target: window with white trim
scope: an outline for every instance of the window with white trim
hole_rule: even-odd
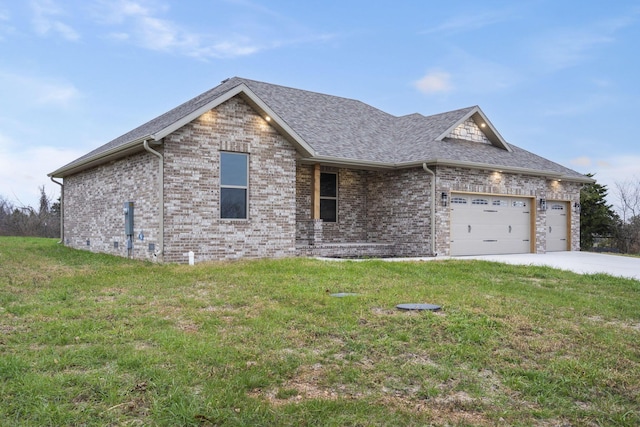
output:
[[[248,215],[248,161],[249,155],[244,153],[220,152],[220,218],[227,219],[247,219]]]
[[[337,222],[338,201],[337,192],[338,177],[337,173],[323,173],[320,174],[320,218],[325,222]]]

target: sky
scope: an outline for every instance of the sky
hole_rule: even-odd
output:
[[[506,141],[583,173],[594,173],[598,183],[608,186],[613,205],[615,183],[640,179],[640,128],[636,114],[640,109],[640,2],[636,0],[597,1],[571,0],[468,1],[464,0],[433,1],[289,0],[0,0],[0,196],[19,206],[37,206],[40,186],[55,200],[60,190],[46,174],[233,76],[356,99],[397,116],[414,113],[426,115],[479,105]]]

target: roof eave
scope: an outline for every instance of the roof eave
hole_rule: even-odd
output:
[[[374,170],[385,170],[404,169],[416,167],[420,167],[424,164],[435,166],[461,167],[473,169],[537,176],[542,176],[549,179],[564,181],[586,183],[592,183],[596,181],[586,176],[581,177],[569,175],[556,171],[490,164],[474,162],[449,160],[443,159],[429,159],[424,161],[402,162],[394,163],[371,161],[325,156],[313,156],[315,157],[300,158],[301,162],[309,164],[318,163],[328,166],[344,167]]]
[[[568,175],[564,173],[548,170],[544,170],[520,167],[464,161],[457,161],[442,159],[430,159],[423,162],[429,165],[439,166],[460,167],[487,170],[505,173],[513,173],[526,175],[543,176],[549,179],[574,182],[589,183],[596,182],[593,179],[586,176],[578,176]],[[409,165],[415,165],[415,162]]]
[[[139,138],[122,145],[106,151],[99,153],[94,156],[86,158],[79,162],[71,163],[48,174],[49,177],[58,178],[62,178],[98,165],[105,163],[109,161],[118,159],[130,154],[144,150],[143,144],[145,140],[153,140],[152,135],[147,135],[146,137]]]
[[[305,156],[314,156],[315,152],[309,144],[301,137],[280,117],[245,84],[241,83],[180,119],[154,133],[136,139],[114,148],[85,159],[79,162],[67,165],[49,174],[50,177],[63,178],[67,176],[114,159],[120,158],[134,152],[142,150],[142,144],[145,140],[160,141],[165,137],[189,123],[208,111],[213,109],[235,96],[240,95],[265,119],[269,117],[269,124],[279,132],[289,141]]]

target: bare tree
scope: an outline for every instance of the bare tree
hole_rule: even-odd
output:
[[[621,182],[615,182],[615,194],[619,203],[618,207],[622,221],[618,239],[618,244],[621,250],[626,253],[640,253],[640,178],[634,177],[633,179]]]
[[[44,186],[39,187],[40,196],[38,209],[26,205],[17,206],[5,198],[0,195],[0,235],[25,236],[54,237],[58,237],[60,230],[60,206],[59,202],[52,203],[50,198],[45,191]]]
[[[11,217],[13,212],[14,208],[13,204],[2,196],[0,196],[0,235],[11,235],[10,228]]]
[[[633,179],[621,182],[615,181],[615,194],[618,199],[619,203],[618,207],[620,211],[623,222],[626,222],[639,215],[640,215],[640,179],[634,177]]]

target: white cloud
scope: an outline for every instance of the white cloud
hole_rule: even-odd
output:
[[[32,0],[30,4],[33,14],[32,22],[37,33],[44,36],[48,35],[51,33],[56,33],[65,39],[71,41],[75,41],[80,39],[80,35],[69,25],[63,22],[58,18],[65,15],[64,11],[52,0]]]
[[[74,85],[70,83],[49,78],[44,78],[36,76],[21,75],[11,72],[5,72],[0,69],[0,89],[2,90],[4,99],[1,101],[14,107],[24,106],[51,107],[68,107],[82,97],[81,93]]]
[[[590,58],[594,50],[604,46],[613,42],[614,38],[608,34],[604,34],[598,31],[592,31],[581,29],[560,29],[543,37],[535,43],[534,50],[536,56],[551,69],[562,69],[574,66]]]
[[[6,35],[9,35],[15,32],[15,28],[11,26],[10,21],[11,23],[11,18],[9,12],[0,5],[0,42],[6,41]]]
[[[465,14],[452,17],[438,25],[421,33],[423,34],[431,34],[438,33],[453,34],[478,30],[511,19],[514,14],[508,10],[500,10],[498,11],[487,11],[483,13]]]
[[[511,68],[500,63],[472,54],[461,48],[454,48],[448,55],[440,59],[437,68],[431,70],[413,85],[420,91],[427,94],[455,92],[474,95],[492,93],[509,89],[518,83],[523,78]]]
[[[265,8],[256,6],[249,2],[232,2],[233,4],[261,17],[266,16],[270,19],[251,19],[255,16],[242,15],[246,25],[241,30],[228,28],[223,25],[211,25],[219,33],[195,31],[163,16],[169,12],[169,8],[166,4],[147,0],[125,0],[109,1],[103,0],[98,3],[97,21],[105,25],[118,26],[117,30],[110,33],[108,37],[119,42],[128,42],[146,49],[183,55],[202,59],[239,57],[253,54],[261,51],[289,45],[325,41],[331,39],[333,35],[321,34],[310,34],[306,29],[276,14]],[[269,22],[269,25],[251,25],[252,22]]]
[[[24,147],[5,135],[0,134],[0,181],[2,185],[0,195],[18,205],[37,206],[39,195],[39,187],[44,185],[46,193],[55,199],[59,194],[59,186],[51,182],[47,175],[57,167],[78,158],[82,153],[76,150],[46,146]]]
[[[584,156],[569,160],[572,165],[585,168],[591,166],[592,162],[590,158],[586,156]]]
[[[414,83],[415,87],[421,92],[425,94],[429,94],[445,92],[449,92],[453,90],[453,86],[451,82],[451,75],[445,71],[433,70]]]
[[[145,1],[120,0],[118,1],[103,1],[99,3],[98,21],[108,25],[117,25],[126,27],[110,33],[109,38],[121,42],[130,42],[138,46],[149,50],[182,54],[198,58],[209,58],[232,57],[247,55],[261,49],[246,38],[236,38],[227,35],[224,39],[219,39],[209,34],[199,34],[181,26],[178,23],[158,16],[168,11],[168,7],[163,4]]]
[[[535,56],[551,70],[558,70],[572,67],[591,59],[597,50],[604,48],[616,41],[616,33],[636,23],[640,12],[638,7],[625,16],[603,20],[581,28],[558,28],[541,36],[532,42],[532,48]]]

